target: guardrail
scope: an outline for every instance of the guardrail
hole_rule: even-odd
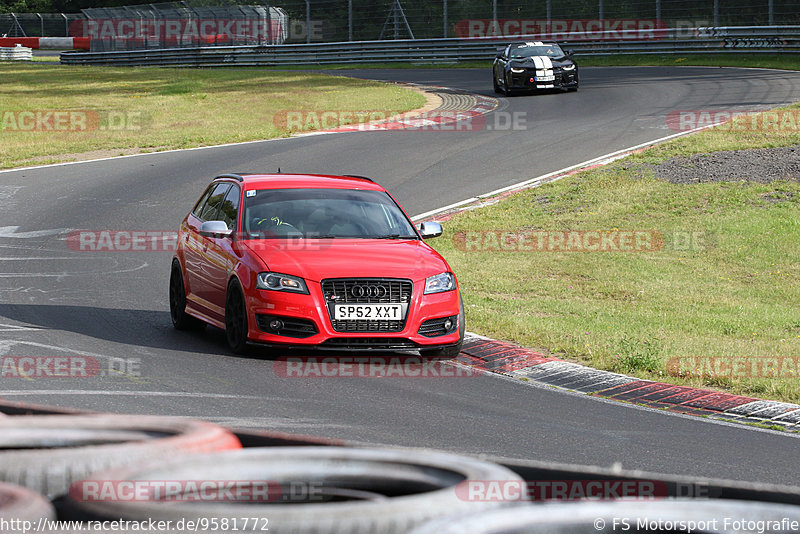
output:
[[[453,62],[492,59],[500,48],[509,42],[525,40],[554,40],[582,55],[642,54],[732,52],[744,51],[751,52],[796,53],[800,51],[800,26],[753,26],[749,27],[716,27],[639,30],[624,30],[608,32],[557,33],[543,35],[456,39],[371,41],[263,46],[223,46],[101,52],[66,52],[61,55],[62,64],[158,65],[167,66],[254,66],[315,65],[342,63],[437,62]],[[126,43],[121,41],[116,44],[123,49]]]
[[[19,46],[13,47],[0,47],[0,61],[12,60],[15,61],[32,61],[32,49],[30,48]]]

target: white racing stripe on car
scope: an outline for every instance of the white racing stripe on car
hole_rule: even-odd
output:
[[[553,67],[551,59],[547,56],[540,56],[541,59],[544,65],[544,69],[552,69]]]
[[[535,67],[538,71],[544,68],[544,64],[541,56],[532,56],[532,58],[534,62]]]

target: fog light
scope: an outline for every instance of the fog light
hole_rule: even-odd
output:
[[[451,319],[447,319],[443,324],[445,331],[450,331],[453,326],[453,322]]]
[[[280,320],[278,319],[273,319],[269,324],[269,328],[275,332],[279,332],[284,327],[284,323]]]

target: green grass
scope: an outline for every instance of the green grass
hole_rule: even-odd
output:
[[[704,66],[770,68],[788,70],[800,70],[800,54],[769,53],[742,53],[699,54],[641,54],[602,56],[583,56],[576,53],[576,60],[580,66]]]
[[[766,429],[778,431],[786,431],[786,428],[784,426],[776,424],[769,424],[754,422],[743,422],[735,419],[725,418],[719,418],[719,420],[732,423],[741,424]],[[791,432],[796,432],[795,430]]]
[[[99,127],[83,131],[22,131],[13,129],[17,116],[0,131],[0,168],[7,168],[34,163],[47,163],[75,160],[78,154],[98,151],[110,156],[139,151],[151,151],[284,137],[294,133],[274,118],[279,111],[381,111],[387,114],[419,108],[426,102],[421,94],[403,87],[375,82],[303,72],[281,73],[259,69],[172,69],[96,67],[52,65],[44,62],[35,64],[0,64],[0,120],[7,118],[6,112],[37,111],[95,111],[99,121],[89,122]],[[113,124],[124,127],[100,129],[106,116],[124,117]]]
[[[800,185],[796,182],[674,184],[654,178],[650,165],[671,157],[712,150],[790,145],[800,142],[798,133],[752,132],[718,129],[674,140],[598,169],[585,171],[545,186],[519,192],[494,205],[459,213],[446,226],[446,235],[480,231],[653,230],[663,234],[665,246],[651,252],[505,252],[497,250],[468,251],[453,237],[432,242],[457,272],[465,298],[468,328],[481,334],[538,348],[563,358],[595,367],[645,378],[795,402],[800,401],[800,380],[793,377],[701,376],[671,373],[667,365],[670,359],[684,357],[733,359],[800,356],[800,318],[796,309],[800,298]]]
[[[770,68],[788,70],[800,70],[800,54],[752,53],[682,54],[639,54],[602,56],[598,55],[585,55],[578,52],[574,55],[576,62],[582,67],[609,66],[704,66]],[[287,70],[307,70],[386,69],[417,69],[421,68],[438,69],[464,68],[491,69],[492,59],[480,61],[476,60],[457,62],[404,62],[362,63],[269,67],[270,69]]]

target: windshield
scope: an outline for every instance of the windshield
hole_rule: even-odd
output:
[[[389,195],[385,192],[339,189],[267,189],[246,191],[243,219],[243,238],[248,239],[293,238],[378,238],[419,239],[412,224]]]
[[[561,48],[557,44],[541,45],[533,45],[523,44],[513,47],[510,51],[510,58],[524,58],[536,56],[561,57],[565,55]]]

